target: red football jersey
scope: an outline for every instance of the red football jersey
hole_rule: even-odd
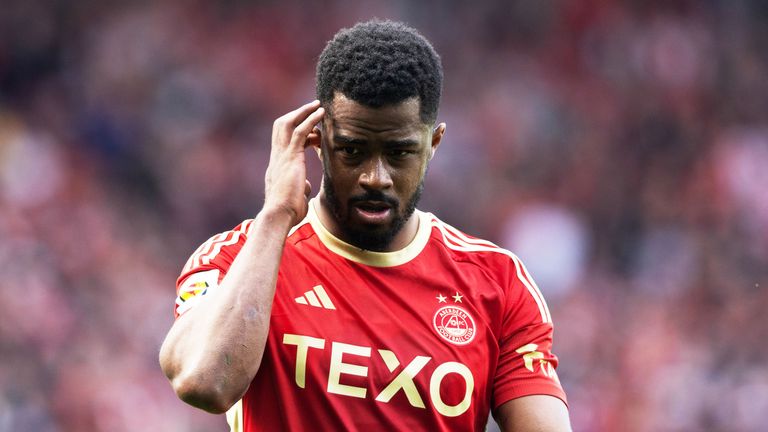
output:
[[[544,394],[566,399],[556,374],[557,358],[551,351],[553,326],[544,298],[517,256],[487,241],[473,238],[440,221],[433,214],[416,211],[420,223],[415,239],[403,250],[386,253],[363,251],[336,238],[320,222],[312,200],[307,218],[290,231],[280,265],[268,337],[262,364],[244,397],[227,415],[232,429],[245,432],[261,430],[484,430],[490,410],[520,395]],[[182,314],[218,286],[245,241],[252,220],[247,220],[231,231],[212,237],[191,256],[178,280],[175,314]]]

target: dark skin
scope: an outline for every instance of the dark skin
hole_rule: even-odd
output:
[[[198,408],[214,413],[224,413],[243,396],[259,369],[266,343],[278,271],[287,235],[290,229],[306,216],[310,188],[306,175],[305,150],[312,142],[309,138],[314,126],[323,118],[324,110],[317,101],[313,101],[275,120],[273,127],[270,160],[265,176],[265,202],[260,212],[256,215],[246,241],[220,285],[220,290],[181,316],[175,321],[162,345],[160,352],[160,365],[180,399]]]
[[[434,128],[420,121],[418,99],[409,99],[399,104],[378,108],[366,107],[337,93],[320,129],[315,129],[312,139],[320,155],[325,171],[324,182],[332,182],[334,193],[340,206],[335,212],[323,187],[320,193],[320,217],[323,224],[337,237],[351,244],[355,244],[347,234],[349,227],[365,230],[384,231],[392,225],[398,216],[409,216],[401,229],[382,251],[397,251],[407,246],[416,234],[418,226],[417,218],[405,214],[406,206],[423,180],[427,167],[442,139],[447,125],[441,123]],[[503,431],[550,432],[571,430],[567,408],[560,399],[546,395],[532,395],[511,400],[498,407],[493,414]],[[349,198],[379,192],[385,197],[394,199],[397,203],[378,224],[370,223],[356,209],[366,206]]]
[[[276,119],[273,127],[271,156],[265,177],[265,203],[255,218],[246,241],[221,283],[221,289],[176,320],[161,347],[160,364],[180,399],[196,407],[214,413],[224,413],[242,397],[259,369],[266,342],[279,265],[288,231],[306,216],[311,188],[306,178],[305,148],[314,147],[320,155],[326,175],[338,204],[334,205],[323,187],[319,195],[319,213],[322,223],[339,238],[355,245],[349,229],[377,233],[391,232],[399,217],[403,225],[381,249],[385,251],[399,250],[411,242],[418,228],[418,220],[406,211],[424,177],[428,163],[439,145],[445,130],[443,122],[434,128],[420,121],[418,99],[379,108],[366,107],[337,94],[327,114],[316,100]],[[514,399],[502,405],[493,413],[504,431],[570,431],[567,410],[562,401],[551,396],[536,395]],[[322,120],[322,128],[313,127]],[[367,197],[362,202],[354,198]]]
[[[339,238],[364,249],[383,251],[394,251],[404,248],[415,236],[418,224],[412,214],[417,192],[424,179],[428,163],[437,149],[445,131],[444,122],[434,128],[422,122],[419,116],[419,103],[417,98],[408,99],[398,104],[377,108],[364,106],[337,93],[320,129],[315,130],[321,143],[318,149],[324,168],[324,186],[320,193],[320,218],[329,231]],[[380,238],[377,246],[360,242],[367,237]],[[334,193],[329,197],[329,189]]]

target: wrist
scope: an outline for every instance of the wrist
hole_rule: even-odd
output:
[[[283,228],[287,231],[297,223],[298,216],[294,210],[288,206],[270,205],[265,205],[259,213],[256,218],[268,224],[278,226]]]

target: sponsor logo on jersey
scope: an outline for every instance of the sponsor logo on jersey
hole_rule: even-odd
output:
[[[398,358],[394,351],[332,341],[321,338],[295,334],[283,334],[283,344],[296,347],[294,378],[296,386],[301,389],[316,385],[324,385],[328,393],[361,399],[372,398],[377,402],[388,404],[400,391],[404,394],[410,406],[421,409],[427,409],[426,396],[432,408],[440,414],[447,417],[456,417],[468,411],[471,405],[475,388],[475,381],[471,369],[463,363],[452,361],[440,363],[430,373],[426,365],[434,362],[431,356],[415,356],[408,364],[401,368],[403,358]],[[380,363],[372,361],[374,357],[379,357],[391,374],[388,382],[377,380],[364,380],[368,384],[364,387],[349,383],[348,376],[369,377],[369,369]],[[312,382],[311,379],[319,376],[307,374],[307,366],[316,368],[323,357],[318,353],[327,349],[330,344],[330,362],[325,382]],[[460,391],[447,398],[451,391],[443,384],[447,376],[451,376],[452,389],[456,390],[456,379],[464,380],[463,395]],[[417,385],[417,378],[424,375],[429,375],[428,389],[424,383]],[[373,373],[373,377],[380,377],[381,373]]]
[[[476,326],[473,318],[466,310],[459,306],[453,305],[444,306],[437,310],[433,318],[433,326],[437,333],[445,340],[456,345],[464,345],[468,344],[474,339],[476,332]]]
[[[299,304],[332,310],[336,309],[333,303],[327,293],[321,285],[317,285],[302,295],[295,298],[295,302]]]

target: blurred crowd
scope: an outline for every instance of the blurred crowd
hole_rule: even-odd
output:
[[[768,2],[740,0],[352,1],[188,1],[4,0],[0,14],[0,431],[223,431],[224,421],[178,402],[157,364],[158,348],[173,319],[174,280],[189,255],[207,236],[230,228],[260,210],[272,120],[314,97],[314,64],[325,43],[338,29],[375,16],[402,20],[422,30],[444,59],[445,84],[439,119],[448,125],[445,139],[430,167],[421,207],[473,235],[488,238],[518,253],[536,278],[552,309],[560,377],[568,395],[574,431],[760,431],[768,424],[768,115]],[[317,190],[321,170],[311,156],[310,177]]]

